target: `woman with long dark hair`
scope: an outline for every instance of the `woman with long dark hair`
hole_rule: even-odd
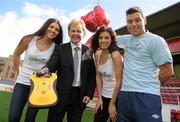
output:
[[[55,45],[59,45],[62,43],[63,33],[62,28],[59,21],[57,19],[51,18],[46,21],[38,31],[32,34],[24,36],[21,40],[14,52],[13,55],[13,62],[18,74],[14,88],[12,96],[9,110],[9,114],[8,121],[11,122],[20,122],[21,117],[26,103],[27,102],[30,90],[30,82],[29,77],[33,72],[37,72],[38,71],[44,66],[45,66],[51,55],[54,49]],[[28,106],[24,122],[34,122],[35,120],[36,115],[38,111],[38,108]],[[24,51],[25,53],[24,61],[22,65],[21,67],[20,65],[20,56]]]
[[[121,87],[122,75],[122,58],[120,54],[116,45],[116,33],[109,27],[101,26],[103,27],[99,28],[92,39],[92,43],[91,48],[95,54],[96,70],[96,80],[98,92],[98,99],[95,107],[96,111],[94,118],[94,122],[106,122],[110,116],[111,121],[116,121],[116,105],[115,107],[117,97],[119,93]]]

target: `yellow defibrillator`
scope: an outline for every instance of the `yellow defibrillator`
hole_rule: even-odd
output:
[[[35,107],[47,107],[52,106],[56,104],[58,99],[57,97],[56,86],[57,77],[56,73],[52,73],[47,77],[40,77],[38,76],[34,73],[30,75],[30,80],[31,86],[29,98],[29,105]]]

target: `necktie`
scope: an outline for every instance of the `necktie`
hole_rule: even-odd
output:
[[[75,50],[74,57],[74,83],[77,83],[77,78],[78,70],[79,60],[78,53],[79,47],[75,47],[74,50]]]

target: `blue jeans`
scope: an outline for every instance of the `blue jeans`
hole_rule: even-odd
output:
[[[16,84],[14,88],[10,104],[8,120],[10,122],[20,122],[21,117],[23,112],[23,110],[28,99],[30,90],[30,86],[17,83]],[[28,107],[25,118],[25,122],[35,122],[35,118],[38,111],[38,108],[28,106]]]

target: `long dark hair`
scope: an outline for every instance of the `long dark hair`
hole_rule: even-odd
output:
[[[62,44],[63,40],[63,31],[61,26],[59,20],[58,20],[54,18],[48,18],[50,19],[46,20],[39,30],[32,34],[26,36],[32,36],[32,37],[36,36],[40,36],[42,39],[46,33],[47,30],[51,23],[56,22],[59,26],[60,29],[58,34],[56,38],[53,39],[54,42],[59,45]]]
[[[116,35],[115,31],[112,31],[114,30],[110,27],[103,26],[101,27],[100,27],[94,35],[92,39],[91,48],[93,51],[94,52],[96,52],[99,48],[99,43],[98,39],[99,41],[99,36],[101,32],[105,32],[105,31],[109,33],[111,37],[111,43],[108,49],[109,49],[110,52],[112,52],[116,50],[117,50],[116,41]]]

